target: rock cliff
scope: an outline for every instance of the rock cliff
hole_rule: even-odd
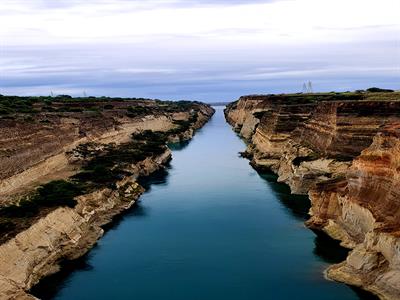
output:
[[[124,99],[99,101],[103,98],[94,98],[85,103],[82,99],[53,100],[50,107],[47,103],[39,110],[36,102],[36,113],[22,113],[4,116],[0,116],[0,204],[14,200],[16,195],[21,194],[39,184],[54,179],[67,177],[77,171],[77,165],[71,164],[68,153],[81,144],[92,142],[105,144],[110,143],[123,143],[128,141],[132,133],[145,130],[166,131],[176,128],[179,120],[188,119],[191,111],[198,111],[198,125],[207,120],[212,111],[211,107],[194,102],[165,102],[150,100],[134,100]],[[184,133],[189,139],[191,134],[189,128]],[[180,139],[175,133],[175,141]],[[0,100],[6,97],[0,95]]]
[[[132,206],[144,190],[136,181],[139,176],[146,176],[163,167],[173,156],[164,141],[177,142],[191,138],[196,130],[204,125],[212,115],[214,111],[211,107],[197,102],[171,103],[144,100],[138,103],[134,103],[135,109],[128,109],[128,113],[137,112],[134,116],[127,116],[127,108],[132,107],[132,101],[101,102],[101,106],[109,105],[108,109],[93,116],[84,111],[53,114],[45,112],[36,114],[34,120],[27,120],[26,115],[15,114],[12,118],[0,118],[2,135],[0,139],[1,153],[0,168],[1,172],[0,193],[2,200],[0,210],[0,230],[3,234],[0,246],[0,299],[35,299],[28,291],[44,277],[58,271],[60,262],[78,258],[90,250],[103,233],[102,226],[112,221],[113,217]],[[37,195],[29,196],[33,188],[37,185],[54,179],[67,177],[84,191],[65,205],[58,205],[40,202],[29,204]]]
[[[136,181],[138,175],[150,173],[163,166],[171,157],[171,152],[168,150],[160,156],[145,161],[138,170],[133,167],[134,175],[117,182],[117,189],[102,188],[91,193],[77,197],[78,204],[73,208],[60,207],[41,218],[26,230],[20,233],[14,238],[0,246],[0,282],[5,282],[15,288],[7,291],[0,290],[3,299],[17,299],[16,295],[20,295],[22,291],[27,291],[42,278],[59,270],[59,263],[63,260],[70,260],[78,258],[90,250],[103,233],[101,226],[111,221],[113,217],[132,206],[144,190]]]
[[[372,144],[361,153],[353,162],[344,179],[339,182],[330,185],[329,189],[325,188],[323,183],[316,189],[311,191],[310,195],[313,206],[311,210],[311,219],[307,222],[311,227],[320,228],[332,236],[341,240],[344,245],[354,249],[343,263],[330,267],[327,272],[328,276],[336,280],[360,286],[377,294],[383,299],[398,299],[400,291],[400,220],[399,216],[400,208],[400,122],[395,125],[390,125],[380,131],[375,137]]]
[[[331,266],[327,271],[328,277],[369,290],[384,299],[400,299],[399,259],[400,255],[399,223],[400,199],[399,165],[400,155],[400,93],[358,93],[332,94],[325,94],[286,95],[257,97],[242,97],[236,103],[229,105],[225,111],[227,121],[249,141],[245,155],[251,158],[251,164],[256,168],[271,170],[279,175],[278,181],[287,183],[294,194],[309,194],[312,205],[310,212],[311,218],[305,223],[314,230],[322,230],[332,237],[341,241],[343,246],[352,249],[346,261],[338,265]],[[245,133],[254,132],[250,137]]]

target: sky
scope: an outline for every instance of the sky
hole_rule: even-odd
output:
[[[301,92],[303,83],[311,80],[314,91],[343,91],[368,88],[374,86],[385,88],[400,89],[400,0],[394,0],[171,0],[0,0],[0,94],[29,95],[68,94],[75,96],[89,95],[94,96],[144,97],[168,100],[232,101],[245,94]]]

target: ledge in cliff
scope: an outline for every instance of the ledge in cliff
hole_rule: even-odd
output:
[[[333,279],[362,287],[379,295],[383,299],[399,299],[400,293],[400,139],[400,123],[388,126],[376,135],[371,146],[364,150],[353,162],[341,187],[333,186],[328,193],[323,191],[323,185],[317,190],[311,191],[310,195],[313,205],[311,212],[312,217],[308,223],[312,226],[317,226],[332,235],[340,232],[340,237],[346,245],[354,249],[343,263],[330,267],[327,272],[328,276]],[[332,207],[330,212],[320,207]]]
[[[90,191],[74,198],[76,202],[72,207],[63,206],[46,208],[35,217],[29,227],[18,233],[0,245],[0,299],[36,299],[27,292],[44,277],[59,271],[61,261],[76,259],[90,250],[103,233],[102,226],[112,221],[113,217],[119,214],[133,205],[144,190],[137,182],[138,176],[146,176],[165,166],[172,157],[172,153],[165,144],[167,140],[178,141],[190,139],[196,130],[204,125],[215,111],[210,107],[197,102],[191,103],[186,102],[177,106],[173,104],[162,104],[150,113],[131,120],[122,117],[127,123],[117,130],[112,127],[95,134],[88,129],[87,135],[91,138],[77,136],[60,142],[54,147],[39,149],[33,158],[22,163],[24,171],[19,168],[10,169],[7,162],[0,165],[6,169],[8,177],[3,174],[3,192],[7,196],[8,188],[4,183],[11,178],[18,178],[16,185],[23,187],[33,181],[22,179],[39,171],[40,175],[49,175],[42,173],[54,171],[48,164],[49,160],[54,159],[60,155],[67,158],[60,165],[58,161],[54,162],[58,169],[73,163],[86,169],[77,175],[88,176],[96,176],[87,178],[73,177],[73,180],[89,180]],[[7,140],[0,140],[0,144],[10,147],[18,140],[29,140],[29,128],[25,127],[12,143]],[[100,168],[82,164],[91,162],[95,154],[96,162],[102,164]],[[28,157],[29,147],[22,146],[21,151]],[[146,138],[155,140],[135,140],[135,136],[147,136]],[[53,135],[58,133],[58,128],[47,128]],[[122,161],[120,155],[126,152],[127,161]],[[114,114],[120,114],[122,110],[118,109]],[[138,146],[130,152],[130,146]],[[16,130],[14,127],[2,130]],[[135,108],[142,113],[143,108]],[[109,176],[113,181],[105,181]],[[151,107],[154,103],[145,103]],[[126,108],[126,103],[120,106]],[[112,118],[118,118],[112,113]],[[78,114],[84,120],[85,116]],[[102,172],[96,175],[97,170]],[[114,157],[116,161],[110,160]]]
[[[292,193],[301,194],[309,194],[312,205],[310,212],[311,217],[307,225],[316,230],[322,230],[335,239],[340,240],[343,246],[353,249],[344,263],[331,266],[326,272],[330,278],[363,288],[372,292],[384,299],[400,299],[400,140],[400,93],[360,93],[250,96],[242,97],[236,102],[227,106],[225,113],[227,121],[250,143],[244,155],[251,158],[251,163],[255,168],[268,169],[278,174],[278,181],[285,182],[290,186]],[[259,122],[254,122],[253,118],[257,118]],[[252,132],[249,138],[248,132]]]

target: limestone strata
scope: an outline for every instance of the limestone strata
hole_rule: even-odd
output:
[[[262,169],[270,169],[279,175],[278,181],[287,183],[291,188],[293,193],[306,194],[317,183],[339,176],[345,172],[350,165],[353,158],[359,155],[361,151],[370,145],[374,136],[383,124],[395,122],[399,119],[400,111],[400,102],[395,99],[391,101],[314,101],[306,102],[297,96],[293,99],[288,99],[288,104],[279,98],[273,101],[266,96],[267,100],[263,101],[250,99],[243,97],[234,105],[229,106],[225,112],[228,120],[234,127],[243,129],[247,122],[245,110],[249,109],[247,114],[251,124],[255,124],[252,118],[259,117],[259,123],[255,125],[247,152],[252,156],[252,164],[256,167]],[[252,102],[247,104],[241,102]]]
[[[123,168],[129,174],[117,181],[114,188],[100,187],[87,194],[76,197],[77,204],[74,208],[60,207],[42,212],[31,226],[0,245],[0,299],[36,299],[27,292],[44,277],[58,271],[62,261],[76,259],[90,250],[103,233],[102,226],[112,221],[113,217],[132,206],[144,190],[136,181],[139,176],[146,176],[163,167],[171,158],[171,151],[166,147],[164,153],[157,156],[150,156],[139,162]],[[0,160],[1,179],[0,186],[0,195],[12,195],[17,189],[24,188],[39,180],[54,179],[54,170],[62,170],[69,166],[74,173],[74,164],[79,161],[71,150],[81,143],[94,142],[100,149],[110,143],[126,143],[134,132],[148,129],[156,131],[168,131],[175,128],[177,119],[187,121],[194,112],[188,109],[178,112],[163,112],[129,119],[124,116],[118,116],[118,111],[104,118],[104,124],[91,124],[86,116],[79,114],[80,120],[54,118],[53,122],[60,122],[60,128],[56,126],[45,128],[39,123],[34,123],[30,129],[25,123],[23,127],[15,123],[1,130],[9,135],[0,139],[0,144],[5,150],[1,153],[8,159]],[[197,120],[185,131],[177,135],[171,135],[170,140],[179,141],[191,138],[196,130],[205,124],[215,111],[209,106],[197,103],[191,106],[196,108]],[[19,153],[16,157],[6,154],[20,146]],[[81,122],[87,123],[84,134]],[[61,173],[60,178],[66,178],[68,173]],[[20,157],[22,164],[14,166]],[[30,157],[28,152],[35,148]],[[61,135],[54,142],[53,140],[57,135]],[[17,134],[13,135],[14,130]]]
[[[78,145],[83,143],[92,142],[107,144],[111,142],[118,143],[122,143],[128,141],[132,132],[148,129],[155,130],[167,130],[173,127],[171,119],[164,116],[145,118],[118,125],[118,127],[110,129],[101,134],[88,135],[84,137],[75,136],[71,137],[70,134],[75,132],[73,127],[64,129],[69,133],[61,131],[50,134],[46,134],[38,130],[32,138],[32,142],[28,142],[31,146],[25,149],[17,140],[11,141],[15,145],[19,145],[17,151],[19,155],[13,155],[5,159],[1,159],[1,168],[3,177],[0,181],[0,195],[3,201],[11,198],[14,194],[38,184],[38,183],[49,181],[49,179],[64,178],[72,174],[77,170],[77,166],[70,163],[70,159],[68,153]],[[40,136],[43,134],[52,141],[49,146]],[[31,150],[32,145],[37,150]],[[57,137],[54,135],[61,135]]]
[[[207,106],[203,106],[198,113],[198,116],[196,122],[186,131],[180,134],[174,135],[169,138],[169,142],[174,143],[190,140],[193,136],[196,130],[197,130],[204,126],[208,121],[210,117],[214,112],[213,108]],[[180,119],[175,117],[174,120],[178,120]],[[188,116],[187,116],[183,119],[187,119]]]
[[[375,95],[362,95],[362,99],[352,99],[352,95],[348,95],[342,100],[326,101],[317,94],[305,96],[310,102],[295,103],[300,96],[287,97],[287,101],[275,101],[273,104],[267,95],[264,100],[251,103],[241,103],[252,101],[250,97],[243,97],[235,104],[228,106],[225,112],[228,121],[236,130],[243,127],[249,114],[259,117],[259,124],[255,126],[246,155],[252,158],[251,164],[257,168],[271,170],[279,175],[278,180],[289,185],[293,193],[302,194],[309,194],[312,204],[310,211],[311,219],[306,223],[311,229],[324,231],[332,237],[341,241],[342,246],[352,249],[346,261],[340,264],[331,266],[327,271],[328,277],[371,291],[383,299],[400,299],[400,129],[400,93],[391,93],[382,97]]]
[[[60,117],[54,114],[41,115],[37,117],[48,122],[29,122],[22,120],[14,120],[0,119],[0,206],[7,204],[15,199],[15,195],[23,193],[41,183],[60,178],[68,177],[77,171],[79,167],[71,163],[68,153],[80,144],[91,142],[106,144],[111,143],[117,144],[127,142],[133,132],[144,130],[167,131],[175,127],[174,120],[185,119],[189,118],[189,112],[169,113],[156,112],[136,118],[130,118],[118,111],[107,111],[99,116],[86,113],[65,113]],[[191,132],[182,133],[190,140],[194,130],[202,126],[213,113],[213,109],[206,105],[198,104],[198,121],[190,128]],[[175,142],[183,137],[174,137]]]
[[[229,108],[229,113],[225,112],[226,120],[233,126],[236,131],[240,131],[240,130],[248,117],[254,111],[258,104],[263,103],[265,97],[261,96],[243,96],[236,102],[231,104]]]
[[[330,267],[327,273],[333,279],[360,286],[377,294],[383,299],[399,299],[400,293],[400,173],[400,124],[387,127],[375,137],[372,145],[363,151],[359,157],[355,159],[345,178],[342,182],[331,185],[328,192],[323,183],[318,189],[311,191],[310,195],[313,205],[311,211],[312,217],[309,221],[310,226],[321,228],[329,234],[341,239],[345,246],[354,248],[344,263]]]
[[[135,174],[118,182],[115,190],[108,188],[103,188],[77,198],[78,203],[75,208],[60,207],[40,219],[28,229],[20,233],[14,238],[0,246],[0,299],[19,299],[23,291],[27,291],[42,278],[59,270],[59,263],[63,260],[70,260],[78,258],[90,250],[103,233],[101,226],[111,221],[114,216],[120,213],[133,205],[143,191],[142,187],[136,183],[136,178],[140,175],[146,175],[163,166],[171,157],[171,153],[168,149],[164,154],[154,158],[148,158],[140,164],[132,166],[130,170]]]

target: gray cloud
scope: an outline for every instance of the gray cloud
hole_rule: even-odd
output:
[[[20,3],[27,4],[38,9],[52,9],[67,8],[76,6],[87,5],[104,5],[111,4],[115,5],[119,3],[120,4],[130,4],[139,5],[145,7],[180,7],[203,6],[228,5],[259,4],[275,2],[284,0],[171,0],[167,1],[159,0],[89,0],[56,0],[58,1],[50,0],[31,0],[28,4],[26,0],[13,0],[14,3]]]
[[[304,81],[312,80],[316,91],[351,90],[377,86],[400,89],[400,54],[397,25],[376,24],[357,26],[313,26],[311,34],[323,32],[327,37],[299,39],[296,24],[292,25],[295,31],[280,30],[279,26],[271,27],[268,20],[254,27],[248,27],[240,21],[231,23],[228,18],[229,26],[223,26],[196,32],[160,33],[143,34],[139,31],[120,33],[117,29],[123,29],[123,24],[115,29],[119,38],[97,36],[96,32],[87,39],[69,40],[69,31],[56,40],[46,25],[35,27],[29,22],[21,25],[20,38],[13,44],[5,42],[0,49],[0,94],[12,94],[45,95],[51,92],[81,95],[85,91],[90,95],[152,97],[164,99],[195,99],[209,101],[234,99],[245,93],[299,92]],[[86,8],[98,3],[112,6],[95,14],[107,15],[119,10],[119,3],[138,4],[148,8],[171,6],[179,7],[267,3],[272,1],[232,1],[190,0],[170,1],[88,0],[84,1],[72,0],[44,1],[28,1],[31,8],[21,7],[24,14],[33,14],[42,10],[62,9],[63,15],[68,15],[72,7],[77,14],[81,5],[86,6],[85,13],[92,10]],[[2,14],[11,15],[18,13],[18,9],[10,5]],[[36,37],[42,37],[43,44],[38,45]],[[162,29],[163,24],[156,24],[157,20],[150,20]],[[356,32],[355,36],[345,36],[349,32]],[[338,34],[334,40],[330,38],[331,34]],[[282,40],[275,36],[285,36]],[[25,0],[19,2],[28,5]]]
[[[164,44],[164,49],[160,52],[161,45],[143,45],[139,48],[134,45],[125,44],[115,45],[72,45],[25,48],[13,47],[7,50],[7,62],[2,63],[4,70],[1,80],[0,93],[9,94],[49,94],[51,90],[57,93],[69,93],[73,95],[81,95],[83,90],[92,95],[152,97],[164,99],[196,99],[208,101],[223,100],[231,100],[248,93],[295,92],[300,91],[303,81],[312,80],[316,90],[322,91],[339,90],[350,90],[378,85],[389,88],[399,88],[400,70],[393,67],[396,62],[392,60],[397,50],[395,45],[388,43],[379,45],[360,44],[356,45],[337,44],[321,45],[317,47],[300,46],[295,49],[284,49],[279,52],[279,47],[265,45],[257,49],[239,47],[230,49],[220,48],[198,50],[195,45],[188,50],[169,49]],[[386,57],[376,53],[385,48]]]

